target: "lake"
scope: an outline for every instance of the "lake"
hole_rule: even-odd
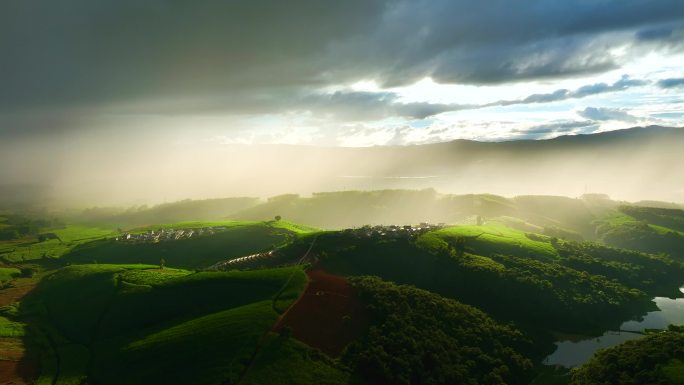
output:
[[[632,320],[624,322],[619,329],[624,331],[607,331],[601,336],[578,341],[562,341],[556,342],[557,350],[545,359],[544,363],[548,365],[560,365],[566,367],[576,367],[588,361],[596,350],[616,345],[628,340],[644,337],[640,334],[624,332],[625,330],[632,331],[643,331],[647,329],[664,329],[670,324],[684,324],[684,298],[673,299],[661,297],[657,297],[653,299],[659,310],[647,313],[641,321]],[[684,293],[684,287],[679,289]]]

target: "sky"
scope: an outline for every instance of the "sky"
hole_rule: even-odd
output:
[[[684,2],[680,0],[486,0],[344,0],[245,1],[117,0],[6,0],[0,6],[0,162],[21,165],[0,171],[3,180],[21,182],[21,176],[49,168],[56,171],[87,166],[102,158],[111,164],[159,149],[178,152],[234,144],[294,144],[355,147],[433,143],[461,139],[488,141],[550,138],[561,135],[584,134],[645,125],[684,126]]]
[[[275,1],[82,1],[8,0],[0,4],[0,135],[4,140],[57,137],[100,131],[162,132],[178,141],[215,141],[221,143],[286,143],[357,146],[438,142],[462,138],[481,140],[541,139],[563,134],[588,133],[647,124],[682,126],[684,117],[684,2],[677,0],[523,0],[512,5],[510,1],[425,0]]]

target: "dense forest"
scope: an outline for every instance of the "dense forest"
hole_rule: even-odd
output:
[[[667,331],[655,333],[638,340],[629,341],[617,346],[597,352],[591,360],[581,367],[573,371],[571,385],[607,385],[611,384],[630,385],[675,385],[684,384],[684,328],[680,326],[670,326]]]
[[[530,376],[533,365],[531,360],[526,356],[532,349],[530,341],[519,331],[509,326],[497,323],[480,310],[430,292],[409,286],[399,286],[371,277],[355,277],[351,282],[360,300],[366,304],[372,316],[372,324],[365,336],[348,347],[342,359],[371,384],[461,384],[502,385],[512,383],[521,383]]]

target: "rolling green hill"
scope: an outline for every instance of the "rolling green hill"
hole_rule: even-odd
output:
[[[566,266],[548,237],[527,235],[521,232],[496,226],[457,226],[423,234],[415,238],[360,237],[343,232],[332,232],[320,234],[312,251],[317,257],[322,268],[345,276],[372,275],[401,284],[410,284],[482,309],[499,320],[514,321],[522,325],[535,326],[542,325],[547,329],[591,333],[631,315],[643,312],[649,301],[646,293],[618,281]],[[279,252],[301,255],[310,245],[309,239],[301,238]],[[479,235],[481,231],[488,235],[465,241],[464,249],[460,251],[450,242],[460,235]]]
[[[317,350],[310,347],[292,338],[285,337],[271,333],[261,342],[261,347],[255,356],[251,366],[246,372],[239,383],[247,385],[257,385],[268,384],[272,385],[309,384],[314,385],[318,384],[337,385],[365,385],[364,381],[353,376],[346,367]]]
[[[95,227],[76,224],[71,224],[58,228],[48,228],[43,231],[54,234],[59,238],[40,241],[36,237],[26,238],[10,241],[0,242],[0,257],[6,261],[13,262],[37,261],[46,258],[58,258],[67,253],[77,246],[117,234],[109,228]]]
[[[419,244],[428,244],[431,248],[455,245],[458,239],[464,239],[471,253],[484,256],[491,256],[495,254],[511,255],[542,260],[553,260],[558,257],[558,253],[551,243],[549,237],[531,233],[527,233],[507,227],[498,225],[477,226],[467,225],[446,228],[425,234],[418,238]]]
[[[299,235],[309,233],[315,229],[284,222],[272,221],[270,222],[185,222],[141,228],[131,232],[136,233],[165,228],[187,229],[214,226],[219,226],[225,228],[212,234],[171,241],[153,242],[126,242],[107,239],[79,245],[61,259],[68,263],[137,263],[158,264],[163,257],[168,266],[194,269],[207,267],[219,261],[267,251],[290,241]]]
[[[41,373],[43,378],[57,378],[60,383],[77,382],[88,375],[89,381],[106,384],[145,384],[154,383],[177,384],[214,384],[237,378],[246,368],[262,336],[269,331],[278,316],[300,293],[306,282],[305,274],[297,267],[250,272],[198,273],[173,269],[160,269],[143,265],[82,265],[62,268],[44,279],[36,290],[22,302],[21,310],[25,316],[41,318],[35,338],[51,341],[46,362],[52,357],[57,363],[54,370]],[[177,371],[184,367],[193,367],[191,371]]]
[[[684,262],[684,232],[682,228],[684,221],[684,210],[627,206],[621,206],[617,211],[598,222],[597,233],[603,242],[609,245],[653,253],[664,253]]]
[[[668,247],[664,240],[678,233],[679,210],[616,207],[601,197],[568,200],[551,197],[522,197],[510,199],[487,195],[441,197],[453,208],[467,202],[469,209],[459,212],[470,224],[406,231],[397,227],[322,230],[281,220],[255,221],[188,221],[137,227],[123,232],[72,224],[53,230],[60,238],[14,246],[32,258],[0,269],[0,280],[11,280],[27,266],[37,270],[38,287],[19,303],[2,310],[0,333],[21,333],[41,359],[41,376],[37,383],[80,384],[85,380],[98,384],[263,384],[366,384],[411,383],[418,377],[429,383],[527,384],[538,371],[542,359],[553,350],[554,333],[598,335],[652,309],[652,296],[678,296],[684,266],[676,257],[614,247],[598,242],[582,241],[590,228],[608,229],[602,239],[613,230],[642,225],[663,237],[653,239],[658,247]],[[280,316],[303,291],[308,281],[301,266],[290,266],[306,255],[306,263],[352,285],[351,297],[369,311],[369,325],[336,359],[297,340],[288,330],[274,329]],[[237,266],[241,271],[201,271],[216,262],[272,250],[253,262]],[[187,238],[154,239],[150,232],[215,229]],[[662,372],[675,379],[681,369],[676,357],[664,364]],[[411,203],[411,192],[382,192],[379,197],[396,194],[396,205]],[[336,294],[323,291],[309,293],[321,300]],[[550,216],[542,213],[555,205],[566,207]],[[476,206],[484,207],[493,217],[479,215]],[[352,206],[343,206],[336,216]]]
[[[16,276],[20,275],[20,270],[15,268],[8,268],[0,267],[0,288],[2,285],[2,283],[12,280]]]
[[[586,194],[579,198],[540,195],[536,196],[527,195],[508,198],[490,194],[469,194],[465,195],[441,194],[432,189],[416,190],[340,191],[313,194],[309,197],[290,194],[273,197],[264,202],[243,210],[230,214],[228,218],[239,220],[269,220],[279,215],[288,220],[329,229],[339,229],[362,226],[368,224],[415,224],[426,221],[431,223],[470,224],[475,223],[477,217],[487,223],[500,223],[527,231],[562,238],[577,240],[596,240],[601,234],[596,233],[597,225],[619,213],[618,207],[626,207],[624,202],[614,201],[602,194]],[[661,213],[654,225],[672,224],[670,214]]]

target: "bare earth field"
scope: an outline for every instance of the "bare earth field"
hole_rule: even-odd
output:
[[[339,355],[346,345],[361,335],[368,326],[368,320],[363,304],[356,300],[346,278],[330,274],[322,270],[314,269],[306,272],[310,281],[306,290],[300,298],[283,316],[273,329],[277,331],[285,327],[291,328],[293,337],[334,357]]]
[[[17,385],[32,384],[37,377],[38,369],[38,363],[37,359],[28,355],[24,342],[23,337],[0,337],[0,385]],[[13,281],[14,286],[0,290],[0,307],[10,305],[20,300],[34,288],[38,282],[38,278],[18,278]]]

